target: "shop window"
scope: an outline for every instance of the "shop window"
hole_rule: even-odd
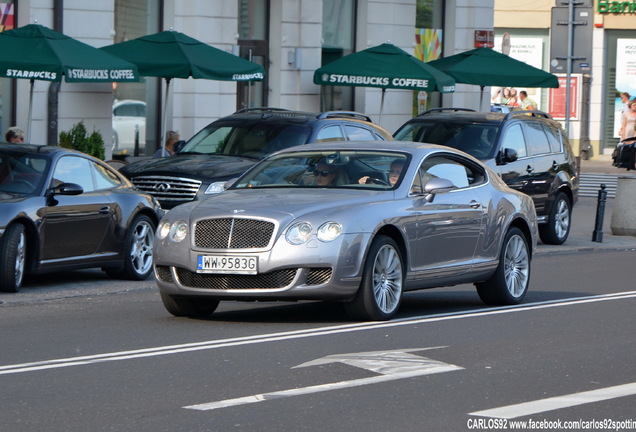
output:
[[[161,116],[163,99],[161,93],[163,81],[155,77],[145,77],[140,82],[128,83],[114,83],[114,109],[130,111],[135,109],[135,113],[113,113],[113,156],[124,157],[128,155],[151,155],[160,145],[157,138],[160,134]],[[115,34],[113,43],[117,43],[160,32],[160,13],[162,0],[115,0]],[[134,144],[138,135],[138,147]],[[128,120],[132,118],[137,118],[134,122]]]
[[[262,66],[265,70],[265,79],[261,81],[237,82],[237,109],[267,106],[268,71],[269,57],[269,0],[238,0],[239,15],[238,20],[238,34],[239,56]]]
[[[322,52],[321,65],[323,66],[354,52],[356,27],[355,22],[356,0],[323,0],[322,40]],[[353,88],[344,86],[321,86],[321,111],[342,110],[354,110]]]
[[[414,56],[422,61],[427,62],[441,58],[442,53],[443,35],[443,20],[445,5],[444,0],[416,0],[415,48]],[[441,106],[441,96],[439,92],[421,92],[414,92],[414,110],[413,115],[417,115],[432,107],[436,107]]]

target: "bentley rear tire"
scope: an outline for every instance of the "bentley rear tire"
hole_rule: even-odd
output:
[[[525,296],[529,285],[531,264],[530,250],[525,237],[519,228],[511,228],[508,232],[503,243],[498,266],[495,272],[491,278],[485,282],[476,284],[477,291],[479,296],[483,302],[489,305],[512,305],[519,304]]]

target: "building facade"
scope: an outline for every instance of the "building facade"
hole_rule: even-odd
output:
[[[113,104],[117,101],[142,101],[147,109],[139,130],[139,154],[151,154],[160,144],[161,125],[165,103],[167,129],[177,130],[185,140],[212,121],[244,107],[266,106],[313,111],[343,109],[364,112],[375,120],[379,119],[381,93],[379,89],[361,88],[322,88],[313,83],[313,72],[324,63],[349,53],[387,42],[392,43],[410,53],[416,52],[416,32],[425,30],[432,35],[429,41],[438,42],[436,55],[452,55],[475,47],[475,30],[492,32],[494,0],[216,0],[201,2],[190,0],[109,0],[97,2],[74,0],[15,0],[1,3],[4,29],[36,23],[49,27],[96,47],[100,47],[169,29],[178,31],[218,48],[260,63],[267,70],[264,82],[244,83],[188,79],[172,79],[169,97],[165,99],[166,83],[159,78],[145,77],[140,83],[91,84],[35,82],[30,142],[55,144],[60,131],[67,131],[79,121],[83,121],[88,131],[100,131],[107,145],[107,158],[112,155],[111,136],[117,140],[113,120]],[[28,115],[29,81],[4,78],[0,80],[1,120],[2,130],[16,124],[26,130]],[[386,92],[381,125],[392,132],[413,115],[416,97],[412,91],[392,90]],[[458,106],[479,108],[479,87],[458,85],[454,94],[424,95],[429,106]]]
[[[630,2],[602,0],[587,0],[572,2],[572,19],[570,19],[569,1],[537,0],[530,2],[519,0],[495,0],[494,22],[496,43],[507,33],[510,37],[513,48],[517,46],[520,57],[524,55],[522,51],[527,48],[526,57],[538,60],[536,66],[559,75],[565,85],[568,57],[571,62],[570,110],[568,134],[576,153],[586,157],[609,156],[619,141],[618,132],[621,124],[623,104],[620,99],[620,93],[628,92],[633,100],[636,95],[636,7]],[[558,90],[543,90],[536,94],[542,102],[541,108],[549,112],[565,124],[565,113],[562,102],[565,98],[565,86]],[[574,22],[572,32],[566,27],[569,21]]]

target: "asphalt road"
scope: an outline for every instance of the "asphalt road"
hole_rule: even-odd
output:
[[[584,421],[577,430],[636,430],[636,289],[634,268],[636,250],[620,252],[598,251],[538,256],[533,262],[532,283],[525,303],[517,308],[490,308],[482,306],[473,287],[467,285],[407,294],[398,319],[387,323],[351,323],[337,304],[314,302],[284,303],[223,303],[209,321],[171,317],[164,309],[152,282],[117,282],[91,271],[42,277],[18,294],[0,294],[0,432],[67,431],[427,431],[510,430],[520,422],[536,421],[525,430],[557,430],[572,426],[571,421]]]

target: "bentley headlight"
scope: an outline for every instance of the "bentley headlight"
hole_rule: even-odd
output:
[[[335,222],[326,222],[319,227],[317,231],[317,237],[320,241],[325,242],[330,242],[336,239],[342,232],[342,227],[339,223]]]
[[[301,222],[293,225],[287,230],[286,236],[286,240],[290,243],[294,245],[299,245],[305,243],[309,238],[312,232],[312,227],[309,223],[305,222]]]
[[[158,230],[158,234],[159,239],[165,239],[168,235],[170,231],[171,225],[172,224],[168,221],[164,221],[166,222],[161,223]]]
[[[188,233],[188,227],[187,222],[182,220],[175,222],[172,226],[170,233],[171,239],[176,243],[178,243],[185,239]]]

